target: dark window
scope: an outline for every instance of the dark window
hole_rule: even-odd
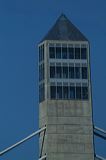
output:
[[[74,67],[69,67],[69,78],[72,78],[73,80],[74,76]]]
[[[68,90],[68,86],[63,86],[63,99],[68,99],[68,92],[69,94]]]
[[[51,99],[56,99],[56,86],[50,86],[50,91]]]
[[[57,86],[57,99],[62,99],[62,86]]]
[[[56,47],[56,57],[57,59],[61,59],[61,47]]]
[[[39,85],[39,102],[41,102],[41,85]]]
[[[73,80],[74,76],[74,67],[69,67],[69,78],[72,78]]]
[[[75,48],[75,59],[80,59],[80,48]]]
[[[60,66],[56,66],[56,78],[61,78],[62,76],[62,67]]]
[[[62,47],[62,57],[63,59],[67,59],[67,48],[66,47]]]
[[[55,78],[55,66],[50,66],[50,78]]]
[[[44,45],[42,45],[42,60],[44,60]]]
[[[69,95],[70,99],[75,99],[75,87],[74,86],[70,86]]]
[[[40,63],[43,59],[44,61],[44,45],[43,45],[39,47],[39,61]]]
[[[74,48],[68,48],[69,59],[74,59]]]
[[[81,99],[81,87],[76,87],[76,99]]]
[[[49,47],[49,57],[51,58],[55,58],[55,48],[53,47]]]
[[[67,67],[63,66],[63,78],[68,78],[68,67],[66,66]]]
[[[42,87],[42,102],[45,98],[45,87],[43,82]]]
[[[44,80],[44,62],[42,65],[42,80]]]
[[[82,87],[82,99],[87,100],[88,98],[88,87]]]
[[[39,67],[39,81],[41,81],[41,64]]]
[[[43,80],[44,78],[44,64],[41,64],[39,67],[39,81]]]
[[[87,79],[88,75],[87,77],[87,67],[82,67],[82,79]]]
[[[81,48],[81,59],[87,59],[87,48]]]
[[[41,60],[41,47],[39,47],[39,63]]]
[[[39,90],[39,102],[42,102],[45,98],[45,92],[44,83],[42,83],[41,85],[40,83]]]
[[[80,79],[80,67],[75,67],[75,77],[76,79]]]

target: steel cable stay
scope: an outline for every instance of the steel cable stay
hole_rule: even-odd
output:
[[[99,137],[105,140],[106,140],[106,131],[98,127],[94,126],[94,135]]]
[[[9,147],[0,152],[0,156],[1,156],[8,152],[17,147],[26,141],[41,133],[41,132],[45,132],[44,133],[45,136],[46,126],[43,127],[35,132],[34,132],[25,138],[16,143]],[[99,137],[105,140],[106,140],[106,131],[98,127],[94,126],[94,134]],[[101,156],[95,155],[95,158],[98,160],[106,160],[106,159],[102,158]],[[42,155],[39,159],[39,160],[43,160],[46,159],[46,155]],[[44,143],[44,140],[43,141]]]
[[[25,138],[16,143],[9,147],[0,152],[0,156],[1,156],[8,152],[17,147],[28,140],[39,134],[44,131],[45,133],[46,129],[46,125],[45,127],[43,127],[35,132],[34,132]],[[42,156],[39,160],[42,160],[46,158],[46,155]]]
[[[95,155],[95,158],[98,160],[106,160],[106,159],[98,155]]]
[[[106,140],[106,131],[96,126],[94,126],[94,131],[93,131],[95,136],[96,136],[105,140]],[[95,155],[96,160],[106,160],[106,159],[98,155]]]

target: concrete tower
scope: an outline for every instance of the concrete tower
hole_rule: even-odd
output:
[[[47,155],[47,160],[94,160],[93,137],[92,109],[91,91],[90,70],[89,47],[89,42],[85,37],[68,19],[65,15],[61,15],[58,19],[55,24],[48,33],[43,39],[39,45],[39,127],[47,126],[46,132],[40,134],[40,156]]]

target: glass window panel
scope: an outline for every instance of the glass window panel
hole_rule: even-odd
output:
[[[40,82],[42,79],[42,65],[40,65],[40,73],[39,71],[40,77]]]
[[[51,99],[56,99],[56,86],[50,86],[50,91]]]
[[[41,64],[39,67],[39,81],[43,80],[44,78],[44,64]]]
[[[41,74],[41,80],[43,80],[43,65],[41,65],[41,72],[40,70]]]
[[[74,59],[74,48],[68,48],[69,59]]]
[[[62,99],[62,86],[57,86],[57,99]]]
[[[40,53],[39,57],[39,61],[45,60],[44,59],[44,45],[43,45],[39,47],[39,55]]]
[[[69,98],[71,99],[75,99],[75,87],[74,86],[70,86],[69,93]]]
[[[82,87],[82,99],[87,100],[88,98],[88,87]]]
[[[74,67],[69,67],[69,78],[72,78],[73,80],[74,76]]]
[[[41,102],[41,85],[39,85],[39,102]]]
[[[42,102],[45,98],[45,93],[44,82],[42,85]]]
[[[80,48],[75,48],[75,59],[80,59]]]
[[[45,98],[45,92],[44,83],[42,83],[41,85],[40,83],[39,90],[39,100],[40,102],[44,100]]]
[[[60,66],[56,66],[56,78],[61,78],[62,76],[62,67]]]
[[[82,67],[82,79],[87,79],[88,78],[87,71],[87,67]]]
[[[44,45],[43,45],[39,47],[39,62],[43,61],[44,59]]]
[[[68,90],[68,86],[63,86],[63,99],[68,99],[68,92],[69,94]]]
[[[44,60],[44,45],[42,45],[42,60]]]
[[[87,59],[87,48],[81,48],[81,59]]]
[[[55,78],[55,66],[50,66],[50,78]]]
[[[80,67],[75,67],[75,77],[76,79],[80,79]]]
[[[42,80],[44,80],[44,64],[42,64]]]
[[[49,47],[49,57],[51,58],[55,58],[55,48],[53,47]]]
[[[56,47],[56,57],[57,59],[61,59],[61,47]]]
[[[62,47],[62,57],[63,59],[67,59],[67,47]]]
[[[41,64],[39,67],[39,81],[41,81]]]
[[[77,86],[76,89],[76,99],[81,99],[81,87]]]
[[[63,66],[63,78],[68,78],[68,66]]]
[[[41,47],[39,47],[39,63],[41,60]]]

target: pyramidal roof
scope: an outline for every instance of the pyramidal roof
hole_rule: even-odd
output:
[[[76,28],[67,17],[63,14],[62,13],[60,17],[59,17],[54,25],[47,34],[42,40],[42,41],[47,40],[62,40],[77,41],[88,41],[86,37],[79,31],[80,30]]]

